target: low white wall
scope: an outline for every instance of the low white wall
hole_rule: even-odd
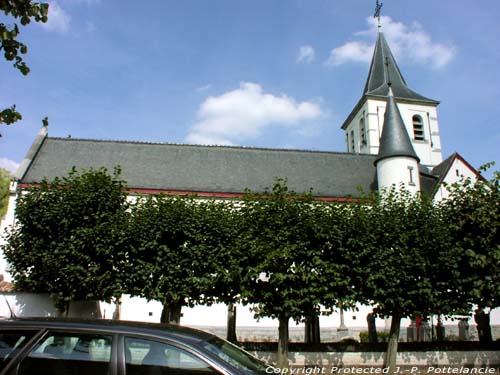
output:
[[[4,293],[0,295],[0,317],[8,318],[12,316],[21,317],[36,317],[57,316],[57,310],[54,306],[53,301],[46,295],[42,295],[27,293]]]

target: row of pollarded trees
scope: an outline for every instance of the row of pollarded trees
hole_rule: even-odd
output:
[[[125,181],[120,180],[119,169],[112,176],[105,170],[72,171],[67,177],[44,182],[19,198],[16,212],[17,222],[8,235],[3,249],[11,265],[11,271],[18,289],[52,295],[58,307],[64,311],[71,300],[111,300],[125,293],[163,302],[162,321],[179,321],[181,307],[216,302],[254,304],[257,317],[272,317],[279,320],[279,366],[286,366],[289,320],[313,319],[321,307],[332,310],[339,306],[348,307],[360,303],[373,306],[375,314],[393,317],[387,365],[394,364],[401,317],[406,317],[468,313],[474,303],[482,310],[499,306],[500,290],[500,207],[499,173],[490,181],[468,182],[451,188],[451,197],[440,205],[424,197],[393,191],[364,198],[355,204],[327,203],[313,199],[311,193],[298,194],[288,191],[285,181],[277,181],[272,190],[259,194],[249,192],[238,202],[160,195],[139,197],[131,202],[127,200]]]

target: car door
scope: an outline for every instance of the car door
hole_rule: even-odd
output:
[[[123,375],[161,375],[165,374],[172,375],[230,375],[230,373],[212,360],[176,343],[164,340],[142,336],[130,335],[124,335],[121,340],[123,351],[123,362],[121,368]]]
[[[22,358],[17,360],[15,367],[8,373],[14,375],[89,375],[116,375],[116,340],[115,335],[107,333],[79,330],[59,330],[47,330],[24,354]]]
[[[9,327],[0,331],[0,374],[5,373],[13,360],[15,361],[16,357],[22,353],[25,348],[30,346],[42,333],[42,329],[27,329],[20,327],[19,328],[13,327]]]

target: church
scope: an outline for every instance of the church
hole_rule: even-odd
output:
[[[327,200],[348,200],[356,197],[360,191],[368,192],[403,183],[411,191],[421,190],[440,200],[447,193],[441,188],[444,182],[452,182],[463,176],[474,176],[477,172],[456,152],[443,160],[437,110],[439,102],[417,93],[408,86],[399,68],[382,31],[379,31],[368,76],[361,98],[341,126],[345,133],[347,152],[316,151],[224,146],[208,146],[185,144],[149,143],[49,137],[47,126],[42,128],[19,168],[13,187],[14,195],[29,185],[38,183],[45,177],[49,179],[65,175],[73,168],[95,168],[106,167],[110,172],[117,166],[121,167],[123,176],[132,194],[166,193],[171,194],[194,194],[224,199],[241,197],[246,188],[258,193],[273,185],[276,178],[287,178],[290,189],[299,193],[311,190],[316,198]]]
[[[122,177],[127,183],[130,195],[163,193],[184,195],[189,194],[220,199],[240,199],[247,188],[258,193],[272,186],[277,178],[286,178],[289,189],[299,193],[311,190],[315,198],[327,201],[355,201],[360,194],[402,185],[411,192],[425,192],[437,201],[446,197],[445,183],[452,183],[464,177],[477,178],[478,172],[456,152],[443,159],[437,109],[439,102],[422,95],[410,88],[398,66],[380,27],[363,94],[341,126],[345,134],[346,148],[345,152],[222,146],[213,146],[49,137],[47,126],[42,127],[22,163],[11,185],[11,196],[7,216],[2,229],[14,222],[16,199],[29,186],[39,183],[45,178],[49,180],[67,175],[72,168],[106,168],[111,172],[117,165],[121,167]],[[8,274],[7,265],[2,263],[0,274]],[[158,320],[150,315],[138,320]]]

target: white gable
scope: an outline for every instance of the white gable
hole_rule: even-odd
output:
[[[457,155],[454,159],[452,163],[446,173],[442,178],[442,182],[437,191],[434,197],[434,199],[436,202],[449,197],[449,192],[446,187],[446,185],[450,185],[458,182],[464,179],[471,178],[469,179],[476,180],[478,177],[478,172],[463,159]]]

